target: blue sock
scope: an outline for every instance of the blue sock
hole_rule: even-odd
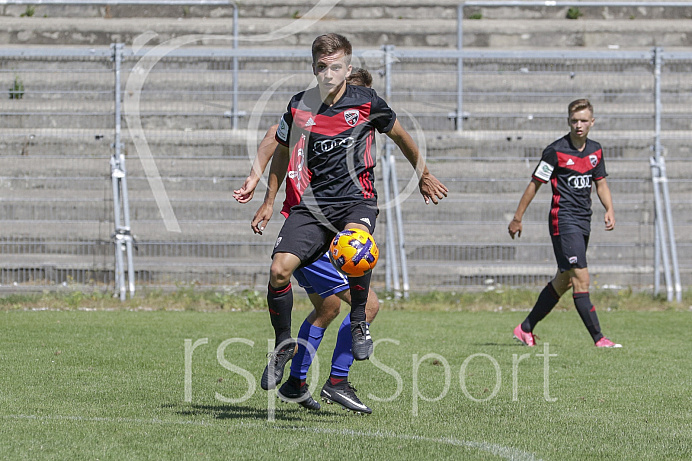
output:
[[[354,358],[351,349],[352,342],[351,329],[351,322],[350,315],[347,315],[341,324],[338,331],[337,340],[332,359],[331,376],[347,377]]]
[[[303,344],[299,344],[298,349],[292,360],[290,375],[305,381],[310,366],[313,360],[313,357]],[[301,326],[299,331],[298,338],[304,340],[309,344],[317,351],[325,332],[325,328],[316,327],[305,320]]]

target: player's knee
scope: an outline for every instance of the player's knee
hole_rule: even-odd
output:
[[[281,287],[287,285],[290,281],[291,275],[291,271],[285,268],[278,264],[272,264],[270,270],[270,284],[274,287]]]
[[[331,321],[339,315],[341,310],[340,303],[333,303],[325,303],[318,309],[316,309],[317,315],[320,318],[324,320]]]

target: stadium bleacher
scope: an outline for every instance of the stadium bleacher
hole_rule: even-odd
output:
[[[239,110],[244,114],[236,131],[230,128],[230,59],[215,58],[170,58],[158,63],[144,89],[139,118],[183,232],[166,230],[125,119],[123,136],[127,158],[132,228],[139,241],[134,265],[141,285],[172,286],[182,283],[263,288],[273,240],[281,222],[277,210],[271,229],[262,239],[251,234],[249,223],[264,192],[260,189],[251,205],[239,206],[230,195],[250,170],[248,139],[257,141],[283,110],[289,97],[310,82],[307,60],[281,58],[281,50],[306,49],[317,34],[336,31],[347,35],[357,49],[377,50],[383,45],[430,52],[430,58],[403,59],[394,66],[391,103],[409,129],[419,126],[432,171],[450,187],[451,196],[438,207],[424,207],[415,192],[403,205],[411,289],[477,287],[502,283],[514,285],[543,284],[555,270],[545,224],[549,192],[543,189],[528,212],[521,241],[510,241],[505,229],[543,147],[567,131],[565,107],[570,100],[587,95],[595,105],[597,122],[591,136],[604,144],[619,227],[612,234],[601,231],[602,208],[594,195],[594,231],[589,256],[596,284],[648,288],[653,280],[653,197],[648,160],[653,142],[653,73],[651,62],[643,60],[564,59],[494,60],[488,57],[464,61],[464,130],[454,130],[456,62],[435,57],[433,52],[457,47],[457,2],[383,1],[376,6],[360,0],[315,13],[306,2],[262,0],[239,6],[240,47],[276,50],[277,57],[241,60]],[[1,278],[2,289],[34,288],[72,283],[113,283],[113,213],[109,163],[113,140],[113,63],[103,58],[69,58],[58,51],[68,49],[107,49],[111,43],[161,45],[184,36],[206,35],[190,44],[196,47],[228,47],[232,26],[232,7],[60,6],[36,5],[30,17],[25,5],[0,5],[0,89],[11,88],[18,77],[23,85],[22,98],[0,98],[0,155],[4,162],[0,178]],[[650,51],[652,47],[683,51],[690,46],[692,8],[639,7],[582,7],[579,20],[566,19],[566,8],[508,7],[465,8],[463,47],[474,50],[603,52]],[[662,128],[678,242],[678,255],[687,284],[692,276],[692,200],[692,165],[686,133],[692,128],[690,61],[668,63],[662,85],[664,113]],[[257,100],[276,79],[294,72],[298,77],[270,99],[255,120]],[[362,60],[376,77],[374,87],[384,94],[380,59]],[[258,38],[288,27],[299,19],[306,27],[267,41]],[[400,155],[398,174],[402,189],[412,170]],[[35,59],[17,56],[17,50],[48,50]],[[132,57],[123,64],[128,71],[138,62]],[[378,268],[376,283],[382,286],[384,271]],[[375,238],[384,242],[383,226],[379,227]]]

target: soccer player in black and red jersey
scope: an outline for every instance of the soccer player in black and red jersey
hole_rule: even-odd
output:
[[[550,182],[553,192],[549,220],[549,227],[558,268],[557,274],[541,292],[535,305],[524,321],[513,330],[514,337],[527,346],[536,346],[536,340],[533,331],[537,323],[545,317],[569,288],[573,288],[574,305],[597,347],[623,347],[614,343],[602,334],[595,308],[590,300],[589,291],[590,282],[586,258],[586,252],[589,240],[592,209],[592,184],[596,185],[596,192],[605,210],[604,222],[606,231],[614,230],[615,222],[611,193],[606,181],[607,174],[601,145],[587,137],[595,121],[591,103],[586,99],[578,99],[568,104],[568,119],[570,133],[549,145],[543,152],[541,161],[533,173],[532,178],[523,195],[508,229],[510,237],[521,236],[523,215],[542,184]]]
[[[274,373],[270,374],[267,365],[261,379],[261,387],[266,390],[276,387],[282,380],[286,363],[292,359],[289,381],[277,392],[280,397],[296,388],[297,384],[305,380],[314,357],[303,345],[308,343],[317,351],[327,328],[339,314],[342,299],[350,305],[350,296],[348,279],[337,271],[326,253],[320,259],[307,266],[299,268],[292,274],[307,293],[314,307],[300,327],[298,339],[303,346],[277,354],[272,354],[270,359],[273,363]],[[339,328],[333,355],[330,375],[321,392],[322,398],[328,402],[336,402],[351,411],[368,414],[373,411],[362,403],[348,380],[349,370],[354,360],[351,348],[350,316],[347,315]],[[256,187],[278,144],[275,140],[278,124],[269,128],[260,145],[250,173],[240,189],[234,190],[234,198],[241,204],[248,203],[253,197]],[[287,217],[292,207],[298,204],[309,181],[308,172],[304,168],[304,158],[292,157],[289,164],[285,198],[281,214]],[[365,69],[355,67],[347,78],[347,84],[371,87],[373,76]],[[370,289],[366,306],[366,321],[371,324],[379,309],[379,301],[375,292]],[[307,397],[296,402],[309,410],[317,410],[321,407],[315,400]]]
[[[393,110],[371,89],[346,84],[346,78],[350,74],[352,49],[349,40],[338,34],[325,34],[316,38],[312,46],[313,70],[318,86],[294,95],[280,121],[276,139],[279,143],[273,156],[264,202],[258,210],[251,224],[254,232],[262,233],[271,217],[276,195],[286,173],[292,150],[295,158],[303,158],[310,181],[298,204],[293,207],[280,232],[273,252],[267,299],[276,342],[275,354],[295,345],[291,335],[291,314],[293,302],[290,278],[296,269],[310,264],[325,253],[334,235],[345,228],[357,228],[373,233],[378,212],[374,170],[375,164],[375,131],[387,134],[399,147],[418,175],[420,191],[426,203],[436,203],[447,195],[448,189],[430,173],[412,138],[399,123]],[[355,360],[366,360],[372,352],[373,344],[366,320],[365,307],[369,292],[371,273],[358,277],[350,277],[352,350]],[[300,382],[291,397],[303,399],[310,395],[305,384]]]

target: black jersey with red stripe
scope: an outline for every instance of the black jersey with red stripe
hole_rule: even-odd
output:
[[[585,147],[581,152],[574,147],[568,134],[552,143],[543,151],[542,158],[532,176],[536,180],[542,183],[550,182],[552,189],[552,198],[549,222],[550,235],[557,235],[571,233],[589,234],[592,211],[592,182],[605,178],[607,174],[601,145],[595,141],[587,139]]]
[[[318,87],[297,94],[293,97],[280,121],[276,136],[278,142],[290,148],[292,161],[288,173],[289,180],[298,179],[305,188],[294,195],[294,200],[299,200],[301,195],[312,195],[319,204],[342,203],[376,198],[374,168],[376,164],[375,131],[385,133],[391,130],[396,119],[395,113],[377,94],[374,89],[351,85],[347,85],[341,98],[331,106],[322,104]],[[293,205],[285,203],[283,212]]]

